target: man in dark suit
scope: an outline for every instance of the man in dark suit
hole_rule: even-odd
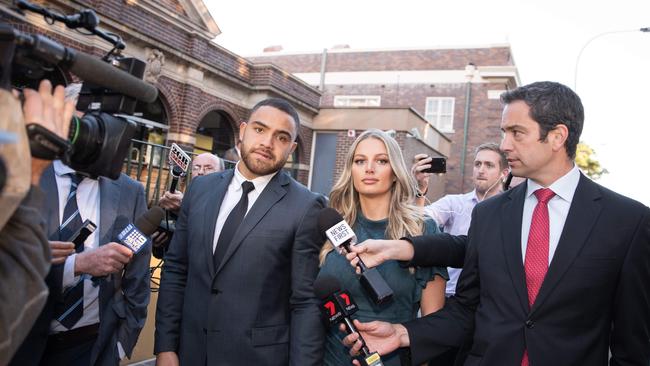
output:
[[[441,312],[401,325],[376,322],[357,325],[371,349],[384,353],[399,347],[410,347],[413,364],[419,364],[472,336],[474,342],[464,365],[555,365],[649,365],[650,356],[650,210],[641,204],[598,185],[582,175],[573,162],[582,127],[584,115],[579,97],[567,87],[553,82],[540,82],[521,87],[501,95],[505,105],[501,126],[504,134],[501,149],[506,153],[513,175],[528,178],[527,183],[477,205],[473,212],[465,261],[455,297],[450,299]],[[361,346],[355,334],[344,339],[354,354]],[[415,257],[424,249],[424,256],[429,256],[427,248],[415,245]]]
[[[317,228],[317,215],[325,204],[323,197],[312,193],[280,170],[294,150],[300,125],[297,113],[289,103],[281,99],[266,99],[255,106],[248,121],[240,124],[240,132],[242,160],[231,170],[194,178],[184,197],[176,230],[165,259],[156,314],[155,351],[158,365],[321,365],[324,330],[319,317],[318,301],[313,293],[313,283],[318,271],[318,253],[322,243]]]
[[[151,246],[144,247],[136,254],[126,247],[115,242],[120,232],[129,222],[133,222],[146,211],[144,190],[141,184],[122,174],[116,181],[105,178],[92,179],[78,174],[60,161],[55,161],[43,174],[40,183],[46,197],[46,207],[44,212],[51,249],[53,265],[46,280],[50,291],[48,302],[32,330],[12,361],[12,365],[97,365],[116,366],[124,356],[130,356],[146,319],[146,312],[149,299],[149,265]],[[97,229],[80,248],[75,249],[73,243],[68,242],[70,228],[77,218],[82,220],[89,219],[97,225]],[[68,216],[68,210],[73,200],[77,211],[74,216]]]

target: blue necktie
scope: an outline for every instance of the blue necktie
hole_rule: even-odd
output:
[[[244,218],[248,208],[248,195],[254,188],[253,182],[245,181],[242,184],[242,195],[239,202],[237,204],[232,210],[226,219],[218,239],[216,248],[213,257],[215,271],[218,269],[220,264],[223,259],[228,248],[237,230]]]
[[[57,304],[55,311],[55,318],[64,326],[69,329],[73,327],[83,315],[83,303],[84,281],[80,280],[76,285],[66,290],[63,295],[63,301]],[[59,238],[64,241],[70,241],[73,234],[83,226],[76,199],[77,188],[83,177],[73,173],[65,174],[70,177],[71,181],[70,191],[64,209],[63,217],[64,219],[59,229]],[[81,243],[75,246],[75,251],[78,253],[82,252],[85,244]]]

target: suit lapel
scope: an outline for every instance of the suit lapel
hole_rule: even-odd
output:
[[[121,192],[118,180],[111,180],[100,176],[98,179],[100,201],[99,236],[99,244],[100,246],[113,241],[112,232],[115,220],[117,217],[117,210],[120,205]]]
[[[213,277],[215,272],[213,257],[213,248],[216,223],[221,205],[234,174],[234,170],[231,169],[222,174],[218,175],[218,180],[212,194],[207,196],[210,198],[205,201],[206,208],[203,227],[208,229],[203,231],[205,235],[202,241],[205,246],[204,251],[207,262],[206,262],[210,272],[210,276]]]
[[[219,267],[216,271],[217,274],[241,244],[243,240],[248,234],[266,214],[274,204],[278,202],[286,193],[286,186],[290,181],[288,177],[284,172],[280,171],[272,179],[246,215],[240,226],[234,235],[233,239]]]
[[[45,201],[45,216],[47,228],[47,234],[48,240],[60,241],[59,230],[59,202],[58,189],[53,164],[50,164],[46,169],[42,175],[39,184],[44,193]],[[64,265],[60,264],[58,265],[52,265],[49,273],[46,279],[47,284],[50,289],[50,297],[56,301],[61,301],[63,271]]]
[[[516,293],[523,310],[527,313],[529,308],[524,269],[522,258],[521,243],[521,236],[523,207],[527,184],[523,183],[505,194],[509,194],[502,207],[502,217],[501,221],[502,229],[502,240],[504,253],[511,278]]]
[[[539,308],[548,297],[578,255],[585,244],[589,234],[594,226],[602,208],[598,200],[601,196],[597,185],[581,174],[580,179],[569,210],[558,245],[550,265],[535,302],[531,310],[531,315]]]
[[[62,240],[59,236],[59,224],[60,220],[59,213],[59,200],[58,189],[53,165],[51,163],[42,175],[39,184],[44,193],[46,205],[46,211],[45,213],[47,221],[47,235],[49,240]]]

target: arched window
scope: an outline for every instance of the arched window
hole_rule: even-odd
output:
[[[234,139],[233,120],[225,111],[213,110],[206,114],[201,121],[196,131],[196,142],[194,148],[195,153],[209,152],[222,157],[226,151],[234,145],[235,141]]]

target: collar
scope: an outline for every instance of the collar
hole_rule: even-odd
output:
[[[571,203],[573,197],[579,181],[581,173],[576,165],[574,164],[573,168],[563,176],[558,179],[548,187],[559,197],[567,202]],[[527,181],[527,185],[526,198],[529,198],[536,190],[544,187],[528,178]]]
[[[61,160],[54,160],[53,165],[54,171],[57,176],[63,176],[70,173],[76,173],[76,171],[63,163]]]
[[[469,202],[478,203],[479,201],[476,190],[473,190],[473,191],[466,193],[465,196],[466,198]]]
[[[238,167],[241,161],[236,164],[234,170],[234,174],[233,179],[237,185],[237,190],[241,190],[241,186],[243,182],[248,180],[252,182],[257,192],[261,192],[271,180],[279,171],[273,173],[255,178],[251,180],[245,178],[240,172]]]

